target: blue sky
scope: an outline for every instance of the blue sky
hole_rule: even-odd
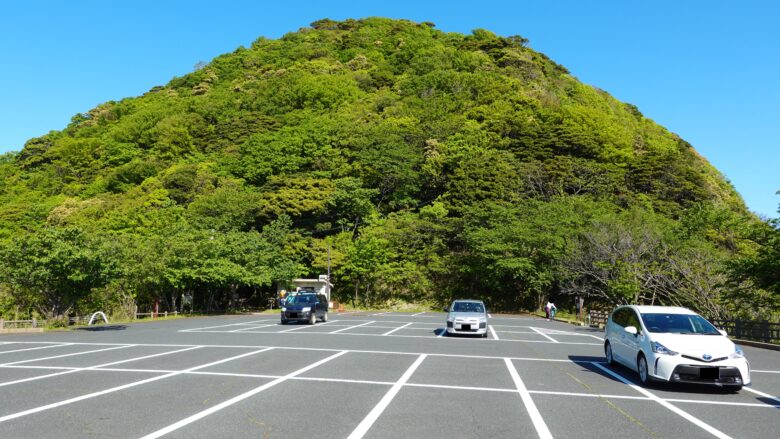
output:
[[[382,16],[434,22],[443,31],[467,33],[476,28],[484,28],[501,35],[521,35],[531,40],[531,47],[550,56],[584,82],[606,90],[619,99],[637,105],[644,114],[687,140],[732,182],[753,211],[765,217],[778,217],[780,178],[780,74],[780,2],[707,0],[601,1],[396,1],[372,4],[366,1],[290,1],[277,2],[138,0],[129,2],[30,0],[3,4],[0,26],[0,151],[20,150],[27,139],[64,127],[75,113],[84,112],[102,102],[140,94],[175,77],[191,72],[196,63],[249,44],[259,36],[275,38],[326,17],[336,19]]]

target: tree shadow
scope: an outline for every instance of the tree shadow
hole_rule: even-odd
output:
[[[124,330],[128,327],[125,325],[101,325],[99,326],[90,326],[74,328],[75,330],[82,331],[107,331]]]

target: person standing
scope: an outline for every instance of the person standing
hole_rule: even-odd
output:
[[[550,301],[549,300],[547,304],[545,307],[547,316],[547,320],[554,320],[556,311],[557,311],[557,307]]]

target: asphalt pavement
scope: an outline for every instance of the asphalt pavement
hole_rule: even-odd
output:
[[[641,387],[634,372],[621,367],[606,367],[603,355],[603,331],[527,316],[491,316],[489,338],[454,337],[443,335],[445,314],[441,313],[332,313],[326,323],[281,325],[277,315],[219,316],[101,326],[68,331],[0,336],[0,438],[222,438],[248,438],[314,436],[333,438],[569,437],[588,438],[776,438],[780,436],[780,352],[744,346],[752,371],[752,385],[734,394],[703,386],[657,384]]]

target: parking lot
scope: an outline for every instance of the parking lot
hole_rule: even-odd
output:
[[[753,385],[733,394],[702,386],[639,385],[633,371],[604,365],[602,332],[526,316],[491,316],[488,339],[444,336],[444,313],[332,313],[327,323],[281,325],[277,315],[209,317],[150,322],[30,335],[0,336],[0,438],[100,437],[131,438],[243,438],[304,436],[397,438],[402,437],[512,437],[655,438],[688,437],[778,438],[780,432],[780,351],[743,347],[751,364]]]

